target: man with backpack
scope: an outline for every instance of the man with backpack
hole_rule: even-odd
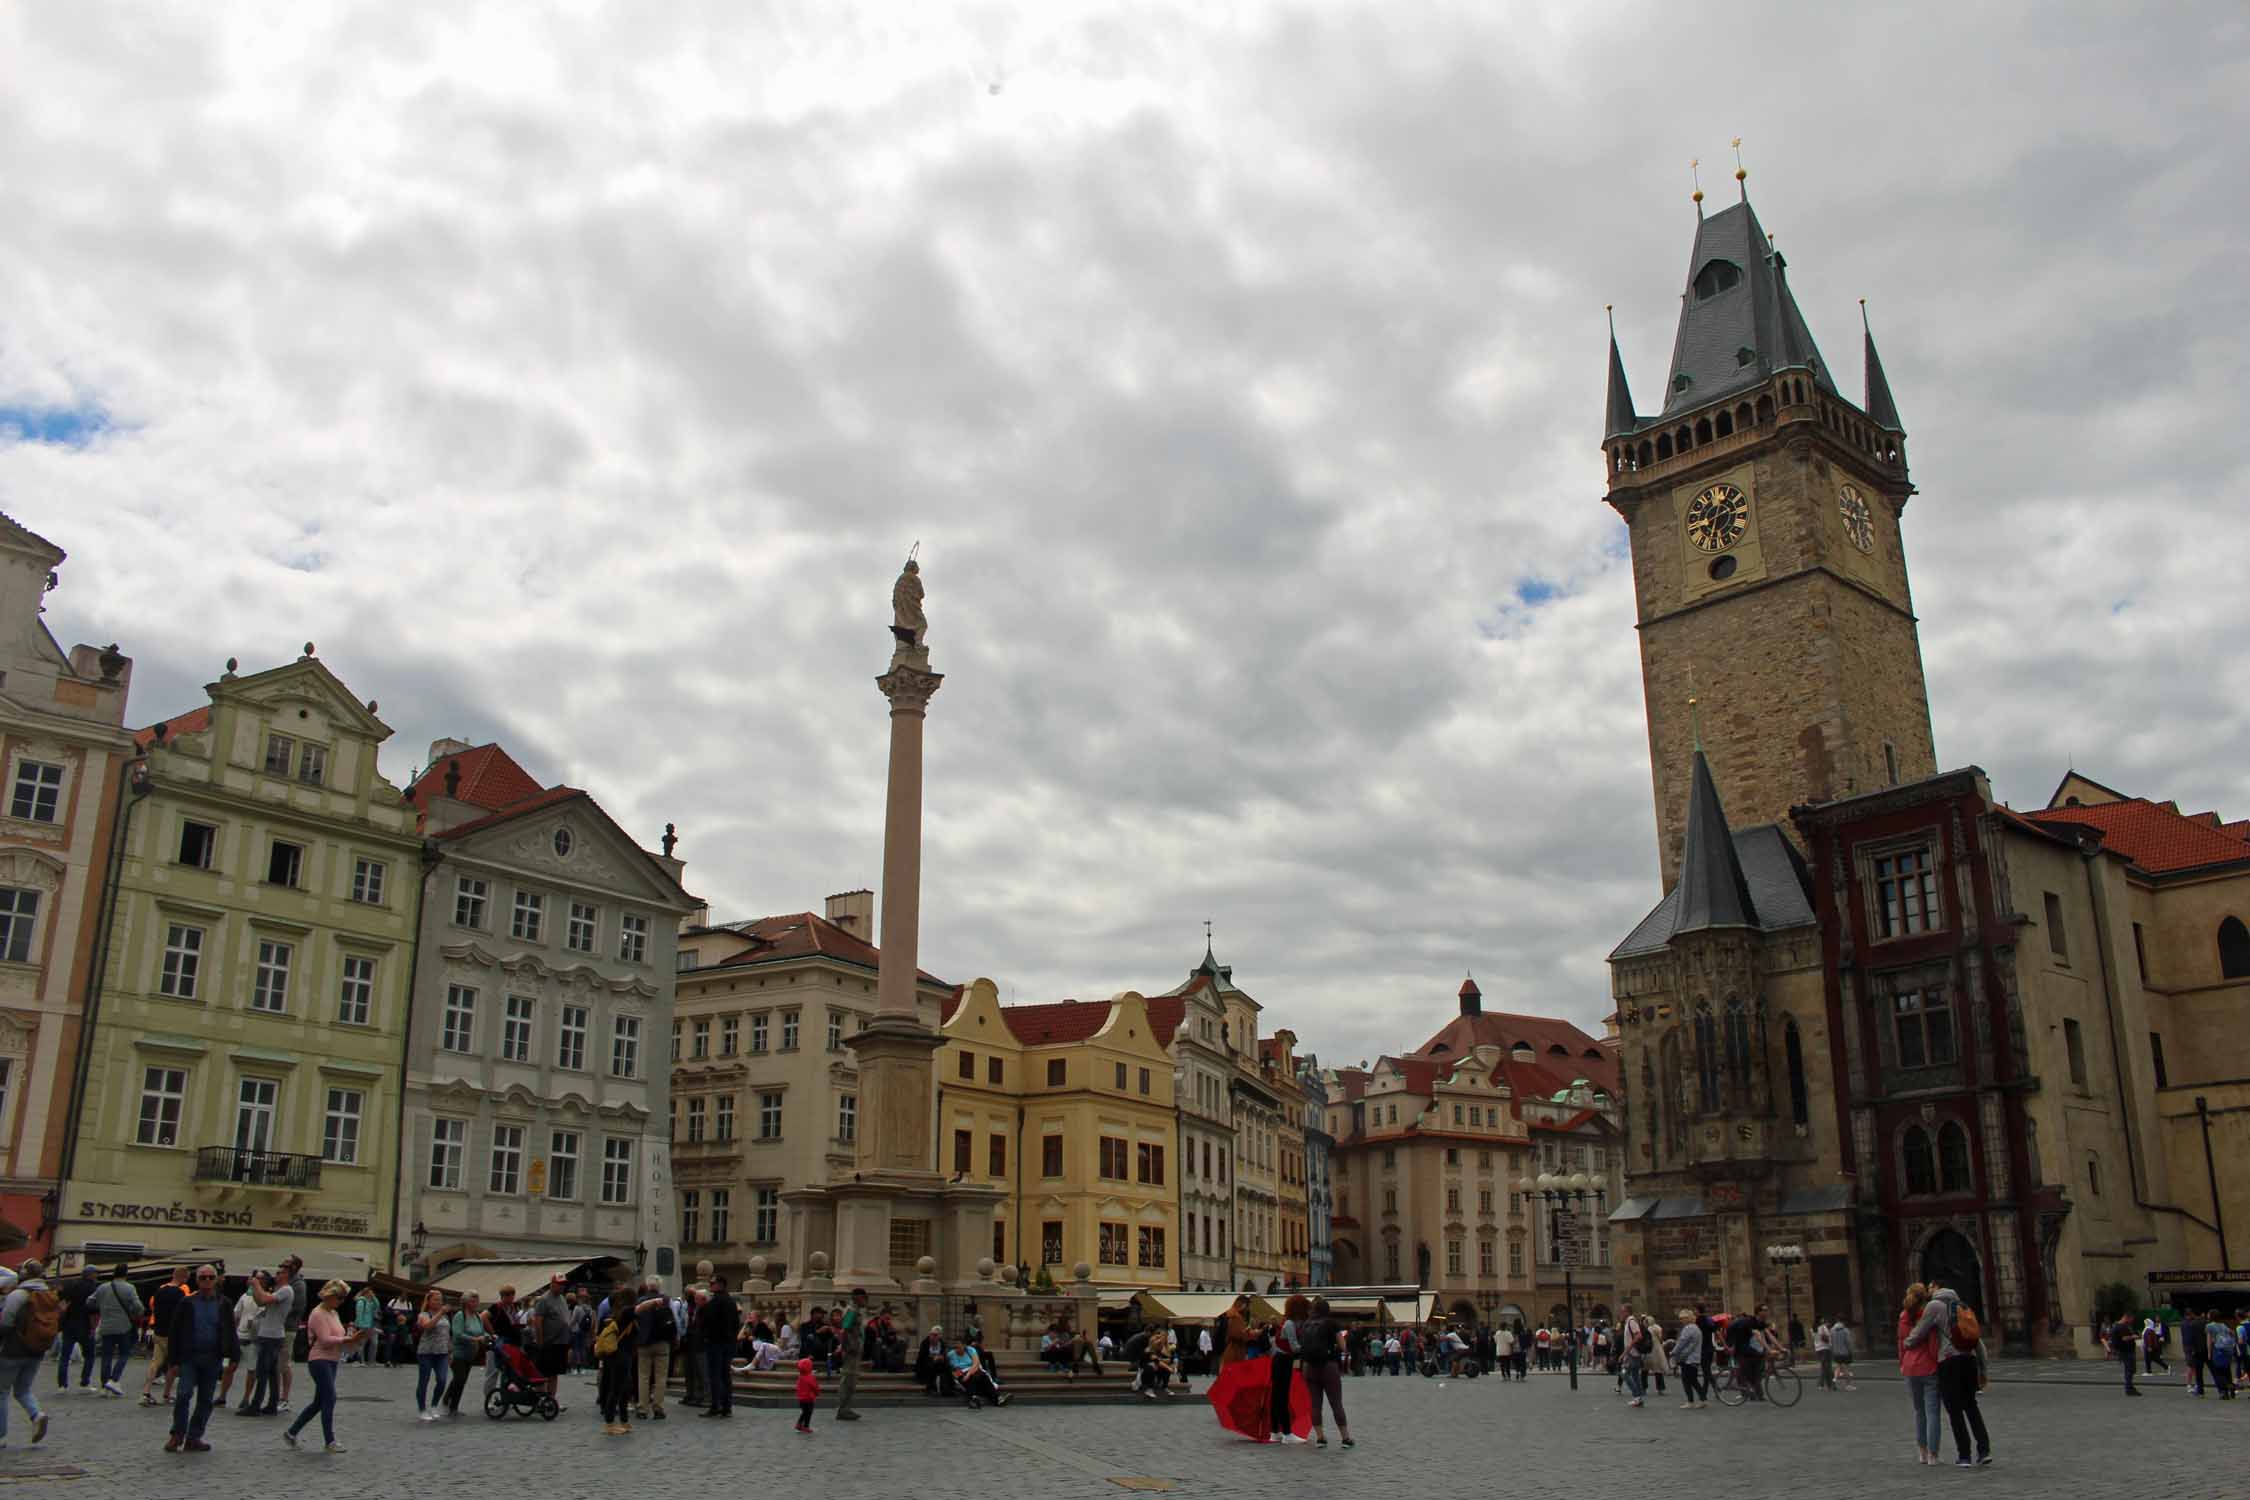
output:
[[[32,1444],[44,1441],[49,1420],[38,1405],[34,1392],[38,1370],[48,1351],[60,1338],[63,1313],[61,1298],[41,1279],[43,1268],[37,1260],[26,1260],[19,1269],[17,1285],[0,1302],[0,1446],[7,1442],[7,1400],[11,1398],[32,1418]]]
[[[1937,1375],[1939,1395],[1950,1420],[1956,1447],[1955,1466],[1963,1468],[1991,1464],[1991,1442],[1976,1398],[1986,1376],[1980,1321],[1975,1311],[1961,1300],[1957,1291],[1933,1281],[1930,1285],[1931,1304],[1922,1321],[1933,1322],[1941,1346]],[[1972,1434],[1975,1456],[1971,1457]]]

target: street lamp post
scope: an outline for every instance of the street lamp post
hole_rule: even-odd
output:
[[[1519,1190],[1534,1193],[1546,1202],[1551,1211],[1551,1236],[1564,1269],[1569,1326],[1566,1330],[1566,1355],[1571,1390],[1578,1389],[1577,1325],[1573,1276],[1574,1236],[1567,1235],[1575,1214],[1590,1202],[1597,1213],[1603,1206],[1607,1193],[1584,1171],[1565,1175],[1543,1171],[1534,1182],[1518,1182]]]
[[[1779,1267],[1784,1277],[1785,1295],[1785,1309],[1783,1323],[1783,1335],[1792,1354],[1796,1351],[1796,1341],[1791,1330],[1795,1322],[1794,1315],[1792,1269],[1803,1262],[1805,1252],[1800,1244],[1769,1244],[1765,1252],[1770,1263]]]

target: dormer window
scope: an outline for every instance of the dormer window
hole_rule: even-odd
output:
[[[1693,287],[1698,301],[1707,299],[1740,284],[1743,278],[1740,268],[1731,262],[1721,259],[1715,259],[1706,263],[1694,278]]]
[[[1739,346],[1736,352],[1736,356],[1738,367],[1747,367],[1755,361],[1757,356],[1754,350],[1747,346]]]
[[[295,746],[293,740],[285,735],[269,735],[266,745],[264,769],[270,774],[286,777],[290,774]]]

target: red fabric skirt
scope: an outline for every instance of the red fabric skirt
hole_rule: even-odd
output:
[[[1257,1442],[1271,1441],[1272,1362],[1269,1356],[1243,1357],[1225,1368],[1207,1392],[1221,1427]],[[1311,1396],[1301,1374],[1292,1366],[1288,1377],[1291,1432],[1303,1438],[1312,1430]]]

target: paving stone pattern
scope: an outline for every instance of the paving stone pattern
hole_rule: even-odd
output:
[[[282,1418],[212,1417],[213,1454],[177,1458],[161,1451],[168,1415],[125,1400],[39,1390],[54,1420],[47,1443],[32,1449],[19,1410],[0,1458],[0,1486],[80,1500],[189,1496],[361,1500],[380,1495],[529,1495],[544,1500],[659,1494],[670,1500],[769,1493],[850,1500],[1124,1496],[1127,1481],[1173,1480],[1172,1494],[1293,1499],[1373,1488],[1419,1496],[1488,1494],[1535,1474],[1541,1500],[1614,1500],[1615,1495],[1718,1486],[1729,1493],[1862,1500],[1966,1489],[1999,1496],[2048,1497],[2121,1487],[2138,1500],[2245,1493],[2226,1476],[2250,1448],[2250,1401],[2188,1400],[2176,1380],[2145,1381],[2148,1397],[2128,1402],[2114,1386],[2046,1381],[1997,1382],[1983,1398],[1999,1461],[1988,1471],[1925,1470],[1913,1463],[1911,1413],[1896,1380],[1865,1380],[1857,1395],[1807,1391],[1796,1409],[1679,1411],[1677,1392],[1633,1411],[1595,1374],[1574,1394],[1558,1376],[1517,1383],[1367,1377],[1344,1382],[1359,1448],[1258,1447],[1220,1432],[1200,1395],[1157,1405],[966,1410],[952,1403],[870,1412],[857,1424],[838,1424],[824,1408],[814,1437],[793,1434],[794,1412],[744,1409],[722,1422],[679,1408],[667,1423],[638,1423],[629,1439],[602,1436],[590,1378],[565,1380],[565,1414],[553,1424],[471,1415],[427,1426],[414,1420],[412,1371],[345,1369],[338,1457],[318,1453],[316,1422],[305,1453],[281,1445]],[[125,1383],[136,1391],[143,1367],[136,1361]]]

